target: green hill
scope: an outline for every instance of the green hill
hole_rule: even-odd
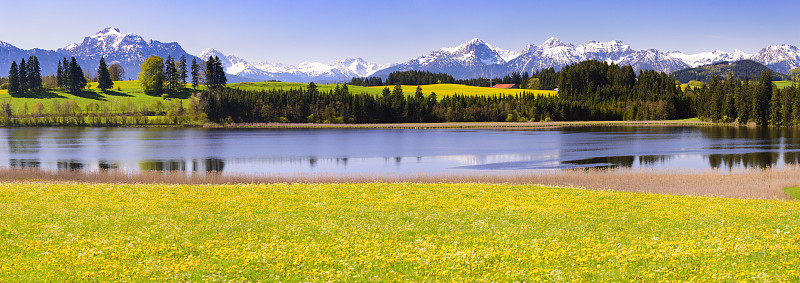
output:
[[[672,77],[684,84],[693,80],[707,82],[715,75],[719,75],[725,77],[729,74],[733,74],[734,77],[741,79],[747,77],[753,80],[757,80],[760,76],[762,71],[770,69],[769,68],[757,62],[750,60],[743,60],[734,62],[721,62],[694,68],[689,68],[676,71],[671,73]],[[787,75],[773,71],[773,80],[778,81],[789,80]]]

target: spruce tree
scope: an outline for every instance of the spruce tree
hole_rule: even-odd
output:
[[[113,82],[111,79],[109,71],[105,61],[102,56],[99,63],[97,74],[98,78],[98,87],[103,91],[113,88]]]
[[[56,73],[56,83],[57,87],[62,88],[63,86],[63,74],[62,61],[59,59],[58,65]]]
[[[179,64],[179,75],[180,81],[182,85],[182,88],[186,86],[187,82],[186,80],[188,76],[187,75],[187,64],[186,60],[185,55],[181,55],[180,61]]]
[[[216,74],[217,84],[223,86],[223,87],[227,84],[227,80],[221,60],[217,57],[215,57],[215,66]]]
[[[21,61],[19,65],[18,75],[19,83],[20,88],[19,89],[20,93],[25,93],[28,89],[28,82],[27,69],[27,65],[24,59],[21,59]]]
[[[28,88],[32,91],[37,91],[41,90],[42,83],[41,74],[41,70],[37,56],[30,56],[28,63],[28,73],[27,71],[28,79]]]
[[[198,64],[197,63],[196,58],[193,58],[191,67],[192,83],[193,88],[196,89],[199,84],[199,74],[200,69]]]
[[[205,76],[205,80],[206,86],[210,89],[216,88],[215,71],[215,60],[213,56],[209,56],[208,60],[206,61]]]
[[[753,118],[758,126],[767,126],[769,123],[769,108],[772,92],[773,85],[771,79],[771,72],[768,70],[763,70],[753,100],[753,111],[754,109]]]
[[[10,67],[8,79],[8,93],[12,95],[21,93],[20,92],[19,75],[17,62],[13,61]]]
[[[86,86],[87,82],[85,77],[81,68],[76,61],[76,60],[73,56],[70,62],[69,73],[68,75],[69,79],[68,84],[69,82],[68,88],[70,93],[78,93]]]

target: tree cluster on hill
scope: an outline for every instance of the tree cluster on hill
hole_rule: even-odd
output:
[[[729,62],[719,62],[709,65],[702,66],[675,71],[671,73],[672,77],[682,83],[687,83],[691,81],[698,81],[709,82],[713,76],[728,76],[730,73],[735,78],[742,80],[746,78],[756,78],[760,76],[763,71],[769,70],[769,68],[762,64],[751,60],[742,60],[731,63]],[[772,80],[785,80],[790,78],[788,76],[775,72],[771,72],[772,76]]]
[[[87,80],[82,69],[73,56],[70,61],[63,57],[63,60],[59,60],[56,77],[58,87],[71,93],[79,93],[87,84]]]
[[[227,80],[226,75],[223,68],[221,60],[217,57],[208,56],[209,57],[205,64],[205,83],[208,88],[216,88],[223,87],[227,84]]]
[[[150,56],[141,66],[141,72],[138,77],[140,84],[146,94],[155,95],[161,94],[164,90],[173,92],[178,91],[186,87],[188,75],[186,56],[182,55],[177,62],[169,54],[166,60],[156,56]],[[214,88],[224,86],[227,82],[226,76],[220,60],[217,58],[209,57],[209,61],[205,62],[205,76],[204,81],[210,88]],[[195,89],[200,82],[200,74],[202,67],[197,62],[196,58],[193,58],[191,66],[192,84]]]
[[[42,87],[42,83],[41,70],[38,58],[35,56],[29,56],[27,64],[25,59],[21,59],[19,65],[17,65],[16,61],[12,61],[9,71],[8,82],[8,92],[12,95],[22,94],[28,92],[34,92],[41,91]]]
[[[708,84],[701,87],[686,90],[693,96],[698,118],[718,122],[731,122],[735,121],[741,124],[753,122],[760,126],[800,126],[800,89],[795,85],[780,89],[774,86],[771,71],[764,70],[758,81],[751,81],[747,78],[741,80],[731,75],[724,79],[718,75],[713,76]]]

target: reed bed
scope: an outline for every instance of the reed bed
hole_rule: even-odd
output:
[[[561,187],[575,187],[596,190],[612,190],[630,192],[679,195],[723,197],[745,199],[768,199],[789,200],[794,199],[783,192],[784,188],[800,185],[800,166],[791,166],[780,169],[745,169],[732,171],[633,169],[587,169],[539,172],[521,171],[499,172],[461,173],[380,174],[330,174],[320,173],[308,174],[304,173],[286,174],[233,174],[213,172],[197,174],[178,171],[160,172],[132,172],[115,170],[87,171],[54,171],[25,168],[0,168],[0,181],[27,181],[140,184],[262,184],[287,183],[444,183],[527,184]]]

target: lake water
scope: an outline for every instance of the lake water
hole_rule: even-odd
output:
[[[546,170],[572,168],[599,167],[725,169],[779,167],[800,162],[800,130],[790,130],[723,127],[587,127],[540,130],[469,130],[442,129],[434,130],[348,129],[141,129],[117,128],[22,128],[0,129],[0,167],[36,167],[48,169],[85,170],[113,169],[135,171],[145,170],[216,171],[239,173],[283,173],[306,172],[351,173],[478,172],[484,170]]]

